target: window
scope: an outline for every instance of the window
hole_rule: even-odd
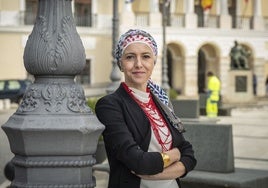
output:
[[[198,17],[198,27],[204,27],[204,11],[202,6],[201,5],[201,0],[195,0],[195,5],[194,10]]]
[[[230,16],[231,14],[232,20],[232,28],[236,28],[236,0],[228,0],[228,9]]]
[[[16,90],[20,89],[20,83],[17,81],[8,81],[8,86],[6,87],[10,90]]]
[[[92,26],[92,13],[91,9],[92,5],[91,0],[75,0],[75,21],[77,26]]]
[[[5,82],[4,81],[0,81],[0,91],[3,90],[4,90]]]
[[[37,13],[38,7],[38,0],[26,0],[26,8],[24,18],[24,24],[27,25],[33,25],[35,21]]]

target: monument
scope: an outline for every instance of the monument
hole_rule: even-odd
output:
[[[251,54],[251,52],[247,50],[236,41],[234,41],[234,45],[231,49],[230,53],[231,63],[231,69],[234,70],[238,70],[240,69],[247,70],[249,69],[248,58]]]
[[[234,41],[234,46],[231,48],[230,53],[230,68],[228,80],[228,92],[226,96],[226,102],[236,103],[240,103],[251,102],[254,98],[252,85],[253,75],[249,62],[249,57],[251,56],[251,52],[244,47],[236,41]]]

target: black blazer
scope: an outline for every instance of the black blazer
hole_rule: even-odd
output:
[[[103,134],[108,160],[110,167],[109,185],[108,188],[140,188],[140,178],[133,174],[131,170],[139,174],[146,174],[150,175],[159,173],[163,171],[163,161],[160,152],[146,152],[148,149],[152,133],[150,123],[144,112],[125,90],[122,85],[113,93],[105,96],[98,101],[95,109],[97,117],[105,127]],[[163,112],[161,112],[168,123],[169,128],[170,128],[173,140],[172,147],[178,147],[181,153],[181,162],[186,166],[186,173],[193,169],[196,164],[196,160],[194,156],[194,152],[190,143],[184,139],[183,135],[169,123],[167,118]],[[154,100],[157,106],[159,107],[158,101]],[[178,185],[179,183],[179,179],[177,179]]]

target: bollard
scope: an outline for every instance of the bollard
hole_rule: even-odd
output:
[[[39,0],[37,17],[33,30],[28,39],[24,53],[24,64],[27,71],[35,77],[34,83],[29,86],[17,110],[2,127],[8,138],[11,150],[15,155],[12,161],[15,171],[15,177],[11,184],[11,187],[27,188],[54,188],[58,187],[71,188],[88,188],[95,187],[96,183],[92,173],[92,167],[96,161],[94,157],[99,136],[105,127],[99,122],[86,103],[84,92],[81,86],[74,82],[74,77],[81,72],[85,64],[85,54],[83,45],[75,27],[71,9],[71,0]]]

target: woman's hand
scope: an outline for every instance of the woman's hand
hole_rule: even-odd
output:
[[[178,148],[174,148],[170,150],[163,153],[161,153],[163,160],[164,164],[164,168],[168,167],[169,166],[175,162],[179,161],[181,157],[181,154]]]
[[[181,154],[178,148],[174,148],[168,151],[164,152],[165,153],[170,157],[170,162],[171,164],[180,160],[181,156]]]
[[[175,179],[179,177],[180,177],[186,173],[186,171],[185,167],[182,162],[179,161],[181,157],[181,154],[178,148],[174,148],[170,150],[165,152],[169,157],[169,162],[164,169],[163,172],[153,175],[140,175],[133,172],[132,173],[136,175],[142,179],[149,180],[168,180]]]

